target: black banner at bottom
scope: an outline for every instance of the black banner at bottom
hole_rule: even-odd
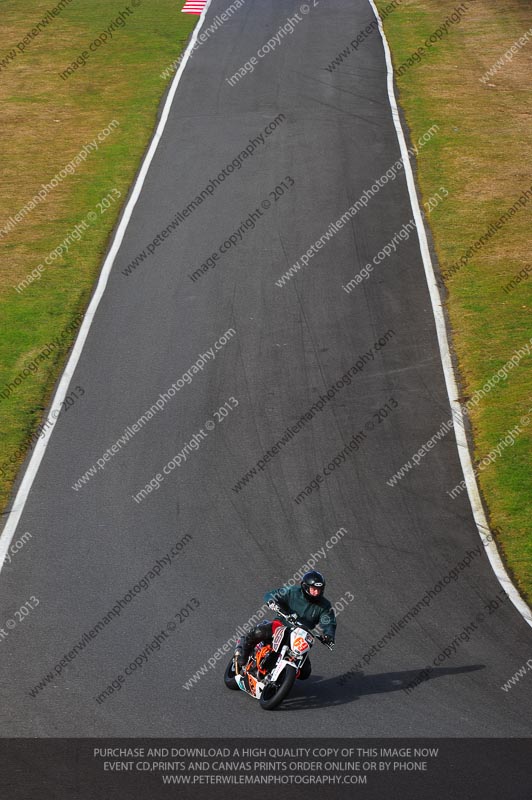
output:
[[[320,799],[361,798],[365,800],[441,800],[464,798],[471,800],[529,800],[532,796],[532,739],[367,739],[337,738],[162,739],[113,739],[0,739],[0,798],[8,800],[156,800],[175,797],[205,800],[245,797],[308,798],[312,789]]]

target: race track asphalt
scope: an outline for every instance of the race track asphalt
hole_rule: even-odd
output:
[[[400,169],[282,288],[275,283],[379,177],[401,158],[387,93],[383,44],[375,29],[332,73],[325,68],[374,18],[367,0],[310,0],[305,9],[268,0],[250,0],[198,48],[183,72],[164,133],[148,173],[72,382],[86,391],[58,421],[30,493],[14,540],[28,530],[33,536],[1,571],[0,605],[6,621],[32,596],[39,604],[1,640],[1,730],[3,736],[530,736],[531,680],[505,692],[499,687],[531,656],[532,632],[510,602],[494,600],[502,593],[481,544],[465,491],[453,500],[447,493],[463,479],[452,429],[394,488],[386,482],[451,417],[431,304],[415,231],[349,293],[342,289],[413,217],[404,174]],[[334,653],[315,645],[311,680],[299,684],[277,713],[264,713],[250,697],[223,688],[224,656],[189,689],[183,686],[261,605],[263,593],[289,579],[314,553],[327,581],[327,595],[334,603],[344,598]],[[80,489],[71,487],[205,351],[232,329],[220,350]],[[124,271],[181,210],[277,118],[272,132],[127,276]],[[69,663],[59,661],[178,541],[185,542],[170,565],[165,565]],[[233,490],[239,481],[304,413],[358,362],[348,379],[242,489]],[[232,86],[227,80],[297,13],[300,19],[275,49]],[[196,435],[199,446],[139,503],[132,498]],[[360,443],[307,497],[294,501],[357,433]],[[243,235],[195,282],[189,276],[240,227]],[[103,702],[95,700],[144,651],[147,657]],[[409,693],[402,690],[454,642],[451,652]],[[384,638],[430,590],[435,592],[426,606]],[[205,26],[228,6],[223,0],[212,0]],[[59,664],[54,678],[32,697],[29,692]],[[440,584],[470,551],[469,565]]]

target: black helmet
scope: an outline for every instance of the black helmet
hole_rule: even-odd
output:
[[[301,588],[306,598],[312,602],[315,602],[319,597],[323,596],[325,585],[325,579],[318,571],[313,570],[304,574],[301,581]],[[314,596],[309,593],[309,587],[316,587],[319,591],[319,595]]]

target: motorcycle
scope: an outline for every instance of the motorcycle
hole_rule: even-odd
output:
[[[224,680],[226,687],[232,690],[241,690],[258,700],[263,710],[273,710],[284,700],[290,691],[300,670],[307,658],[316,639],[333,651],[334,644],[318,634],[314,634],[301,623],[297,621],[297,615],[287,615],[278,608],[274,609],[279,617],[285,619],[285,624],[279,626],[274,632],[271,644],[262,642],[255,646],[245,666],[239,670],[234,658],[230,661],[225,671]]]

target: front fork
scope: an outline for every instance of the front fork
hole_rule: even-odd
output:
[[[276,673],[276,677],[274,680],[271,675],[266,676],[264,683],[276,682],[279,677],[282,673],[285,668],[290,665],[296,669],[296,677],[299,672],[303,664],[305,659],[301,659],[293,660],[283,657],[281,661],[282,666],[278,664],[275,671]]]

